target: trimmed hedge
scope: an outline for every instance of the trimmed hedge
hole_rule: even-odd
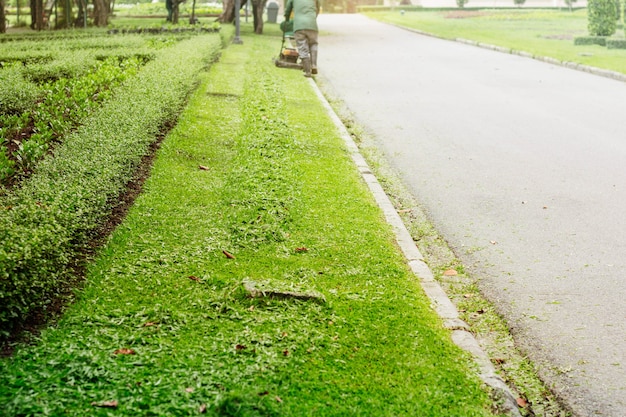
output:
[[[140,162],[162,126],[174,120],[197,81],[199,72],[216,58],[221,48],[220,35],[202,35],[159,51],[155,60],[147,64],[137,76],[128,80],[102,108],[87,119],[81,128],[69,136],[56,150],[54,155],[43,160],[34,174],[16,192],[0,197],[0,336],[7,336],[14,326],[32,313],[46,308],[68,284],[72,276],[71,267],[76,254],[88,240],[91,233],[100,226],[110,213],[112,206],[133,176]]]
[[[626,40],[624,39],[611,39],[607,40],[606,45],[608,49],[626,49]]]
[[[574,40],[574,44],[577,45],[595,45],[606,46],[607,38],[606,36],[584,36],[582,37],[576,37]]]

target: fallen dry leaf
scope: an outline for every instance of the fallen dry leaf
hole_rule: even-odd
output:
[[[198,168],[201,170],[208,171],[209,169],[209,167],[201,165]]]
[[[289,356],[289,352],[288,350],[284,350],[283,353],[284,356]]]
[[[444,277],[445,276],[454,276],[458,275],[458,272],[456,270],[452,269],[449,269],[443,272]]]
[[[206,404],[202,404],[199,408],[199,410],[198,410],[200,414],[202,414],[206,413],[207,409],[207,405]]]
[[[192,275],[188,277],[191,280],[195,281],[199,281],[201,280],[197,277]]]
[[[246,347],[245,345],[237,344],[235,347],[236,351],[241,351],[247,348]]]
[[[474,294],[468,293],[466,294],[464,294],[463,297],[466,298],[473,298],[474,296]]]
[[[498,242],[494,240],[492,240],[489,242],[493,245],[496,245]]]
[[[149,327],[157,325],[157,322],[147,322],[143,324],[143,327]]]
[[[501,364],[505,363],[505,359],[501,358],[492,358],[491,361],[495,364]]]
[[[297,252],[307,252],[308,250],[308,248],[304,247],[299,247],[294,250]]]
[[[123,348],[119,349],[118,349],[113,352],[116,355],[135,355],[136,353],[133,349]]]
[[[516,399],[518,406],[524,408],[528,406],[528,404],[527,400],[521,397],[520,397]]]
[[[222,251],[225,256],[229,259],[235,259],[235,256],[228,252],[229,251],[224,250]]]
[[[111,400],[113,401],[96,402],[92,402],[91,405],[96,407],[105,408],[117,408],[118,406],[118,402],[115,400]]]
[[[194,392],[194,388],[192,387],[187,387],[185,390],[185,392],[190,393]]]
[[[276,396],[275,399],[277,402],[281,403],[284,401],[278,396]]]

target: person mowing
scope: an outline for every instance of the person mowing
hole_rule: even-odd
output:
[[[305,77],[311,77],[311,74],[317,74],[318,31],[317,18],[320,8],[319,0],[288,0],[285,9],[285,21],[289,22],[290,17],[293,11],[293,27],[297,50],[302,62]]]

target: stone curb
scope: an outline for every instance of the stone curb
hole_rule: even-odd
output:
[[[432,307],[443,320],[444,327],[451,331],[451,337],[455,344],[472,355],[479,370],[479,378],[494,391],[501,407],[512,417],[521,417],[516,400],[508,386],[497,374],[494,366],[471,332],[469,325],[460,318],[458,311],[447,295],[435,279],[433,274],[413,240],[410,234],[389,198],[368,165],[343,123],[328,102],[313,79],[308,80],[329,115],[339,131],[348,151],[360,173],[393,230],[398,244],[404,255],[412,271],[418,279],[424,291],[430,300]]]

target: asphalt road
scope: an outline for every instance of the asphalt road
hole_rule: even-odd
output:
[[[540,368],[542,376],[579,416],[626,416],[626,162],[625,83],[530,59],[412,33],[356,15],[320,15],[318,22],[321,30],[319,59],[320,77],[344,101],[357,120],[375,135],[380,147],[427,212],[432,221],[479,282],[483,293],[496,303],[509,322],[519,345]]]

